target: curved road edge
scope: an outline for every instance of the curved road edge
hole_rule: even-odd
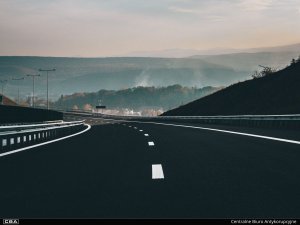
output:
[[[3,157],[12,154],[16,153],[30,149],[41,146],[45,145],[59,141],[76,136],[86,132],[91,129],[91,126],[88,124],[83,124],[88,127],[84,130],[64,137],[59,138],[49,141],[45,142],[30,146],[22,148],[7,152],[3,153],[0,154],[0,157]]]

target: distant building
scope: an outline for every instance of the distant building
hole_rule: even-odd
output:
[[[4,105],[17,106],[18,104],[14,101],[4,95],[0,94],[0,104]]]

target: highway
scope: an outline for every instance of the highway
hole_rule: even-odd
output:
[[[264,129],[172,123],[166,124],[95,119],[90,118],[85,121],[92,125],[91,129],[81,135],[13,154],[0,157],[0,175],[1,179],[0,196],[0,218],[152,218],[300,218],[300,131],[290,130],[272,130]],[[275,138],[271,139],[244,135],[238,133],[259,135]],[[294,140],[295,144],[275,139]],[[192,128],[201,127],[215,129],[213,130]],[[223,132],[224,130],[236,133]]]

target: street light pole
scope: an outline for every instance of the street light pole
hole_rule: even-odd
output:
[[[56,71],[55,67],[54,69],[39,69],[40,72],[47,72],[47,110],[49,110],[49,98],[48,83],[48,72],[52,72]]]
[[[18,81],[26,79],[24,77],[20,78],[14,78],[13,76],[12,80]],[[20,98],[19,89],[19,85],[18,87],[18,105],[20,105]]]
[[[2,92],[1,93],[3,97],[4,92],[3,94],[4,90],[4,84],[9,80],[0,80],[0,81],[2,85]]]
[[[27,76],[32,77],[33,83],[33,90],[32,99],[32,103],[33,109],[35,107],[34,102],[34,92],[35,82],[35,78],[36,76],[40,76],[40,74],[27,74]]]

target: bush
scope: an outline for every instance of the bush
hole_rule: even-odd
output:
[[[264,69],[261,71],[257,71],[257,69],[254,73],[253,75],[252,73],[252,78],[255,79],[267,76],[272,74],[278,71],[277,70],[277,69],[270,67],[260,66]]]
[[[296,59],[292,59],[290,64],[291,66],[295,65],[300,62],[300,56]]]

